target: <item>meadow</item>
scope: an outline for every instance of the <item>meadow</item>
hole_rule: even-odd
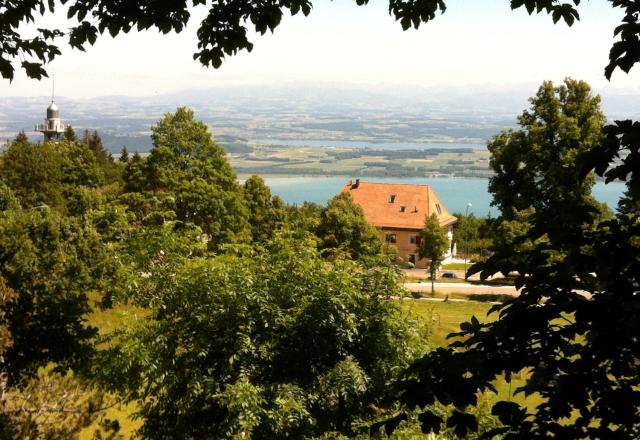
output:
[[[461,152],[455,151],[443,151],[436,154],[409,151],[405,154],[380,150],[379,154],[369,151],[366,155],[362,155],[363,150],[350,148],[302,147],[262,147],[256,147],[252,153],[232,153],[228,155],[229,161],[239,174],[306,175],[353,175],[381,177],[387,176],[406,177],[442,176],[469,177],[487,177],[491,175],[488,165],[489,153],[486,149]]]

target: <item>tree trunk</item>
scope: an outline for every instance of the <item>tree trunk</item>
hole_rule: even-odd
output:
[[[435,277],[435,269],[434,271],[432,267],[430,267],[431,286],[431,292],[433,296],[435,293],[434,285]]]

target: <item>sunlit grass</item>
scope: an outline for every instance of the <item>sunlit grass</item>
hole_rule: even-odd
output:
[[[441,267],[442,270],[465,270],[465,264],[463,263],[446,263],[448,264],[443,264]],[[473,263],[469,262],[466,265],[467,270],[472,264]]]
[[[149,312],[145,309],[129,305],[117,305],[112,308],[104,309],[98,307],[98,297],[90,294],[90,300],[94,307],[94,311],[87,316],[87,325],[97,327],[99,332],[100,337],[107,338],[111,334],[118,330],[134,325],[136,321],[144,318]],[[95,438],[94,433],[99,427],[99,422],[104,419],[117,420],[120,427],[119,433],[125,439],[130,439],[134,433],[141,425],[142,421],[134,418],[133,415],[137,410],[137,406],[135,402],[127,403],[116,403],[101,415],[100,419],[82,431],[79,436],[79,440],[91,440]],[[108,343],[108,338],[106,341],[99,344],[98,348],[104,348]]]
[[[497,319],[497,314],[486,315],[493,304],[471,301],[458,302],[446,301],[436,302],[430,301],[402,299],[402,305],[425,319],[430,325],[430,343],[438,347],[446,347],[451,341],[446,335],[460,331],[460,324],[474,316],[481,322],[491,322]],[[516,390],[525,383],[528,372],[523,371],[513,375],[509,384],[503,376],[498,377],[493,384],[498,392],[489,394],[490,401],[498,401],[502,400],[513,401],[533,411],[544,400],[537,394],[526,397],[521,393],[515,394]]]
[[[138,419],[134,419],[133,416],[137,409],[137,405],[133,402],[128,404],[119,404],[107,410],[102,416],[102,419],[117,420],[120,428],[118,433],[125,439],[130,439],[138,428],[140,428],[142,421]],[[99,428],[99,422],[96,422],[83,430],[79,434],[79,440],[95,440],[94,432]]]
[[[491,304],[470,301],[460,302],[442,301],[438,302],[419,300],[412,300],[406,299],[402,301],[403,306],[410,309],[428,322],[430,329],[430,343],[436,346],[442,347],[448,344],[446,337],[449,333],[460,331],[459,324],[475,316],[481,322],[486,322],[494,320],[496,315],[487,317],[487,313],[491,306]]]

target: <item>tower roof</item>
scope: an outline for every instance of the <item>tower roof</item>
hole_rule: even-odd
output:
[[[46,113],[47,115],[47,119],[58,119],[60,116],[59,109],[53,100],[47,109]]]

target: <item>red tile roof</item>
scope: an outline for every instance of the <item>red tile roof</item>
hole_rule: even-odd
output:
[[[414,184],[393,184],[350,181],[343,188],[343,192],[349,192],[356,203],[362,206],[368,222],[378,227],[420,230],[424,228],[426,217],[436,212],[443,227],[456,223],[458,218],[452,216],[430,186]]]

